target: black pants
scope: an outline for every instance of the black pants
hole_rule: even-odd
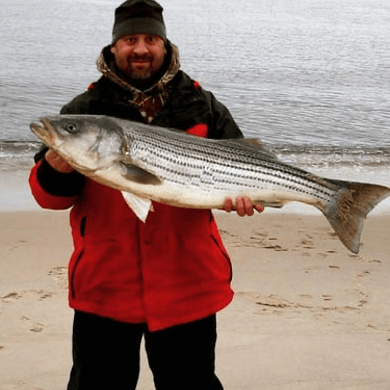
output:
[[[142,337],[145,336],[145,344],[149,365],[152,371],[156,390],[224,390],[214,371],[216,335],[216,315],[201,320],[155,332],[149,332],[144,324],[127,324],[80,312],[75,312],[73,332],[73,365],[67,390],[134,390],[138,381],[140,364],[140,345]]]

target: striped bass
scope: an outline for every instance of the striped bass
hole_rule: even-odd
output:
[[[106,116],[74,115],[60,115],[40,118],[41,124],[30,124],[31,131],[46,145],[56,151],[79,172],[98,182],[121,191],[129,206],[141,220],[145,221],[152,206],[152,200],[179,207],[212,209],[223,208],[226,198],[247,197],[255,204],[279,207],[291,201],[302,202],[315,207],[323,213],[344,245],[352,252],[358,253],[364,221],[367,215],[381,200],[390,195],[390,189],[385,186],[336,180],[321,177],[282,162],[257,141],[252,139],[219,140],[205,139],[189,135],[181,131],[163,128]]]

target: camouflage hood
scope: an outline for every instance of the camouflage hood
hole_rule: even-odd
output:
[[[170,62],[166,71],[159,80],[147,89],[142,91],[133,86],[119,75],[116,69],[114,57],[111,52],[110,46],[105,47],[102,51],[97,61],[97,67],[100,72],[114,83],[120,86],[125,90],[131,93],[132,99],[129,100],[129,103],[137,107],[147,123],[151,122],[158,111],[163,107],[169,96],[170,90],[168,84],[175,76],[180,69],[179,52],[177,47],[170,42],[168,42],[170,54]]]

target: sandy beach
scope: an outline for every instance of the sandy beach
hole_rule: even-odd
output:
[[[360,254],[354,255],[344,248],[322,216],[288,214],[277,211],[246,218],[220,213],[217,217],[222,236],[231,256],[234,273],[233,285],[236,293],[233,303],[219,314],[219,334],[217,354],[217,372],[227,390],[272,390],[276,389],[301,390],[388,390],[390,386],[390,282],[390,238],[389,233],[390,215],[368,217],[365,226]],[[65,388],[71,364],[71,335],[72,313],[67,304],[67,262],[72,249],[67,212],[41,211],[0,212],[0,246],[2,255],[0,261],[0,390],[59,390]],[[142,371],[138,389],[145,390],[153,388],[151,376],[143,355]]]

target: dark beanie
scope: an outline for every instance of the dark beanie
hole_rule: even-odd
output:
[[[120,38],[125,35],[146,34],[157,35],[166,41],[166,31],[162,13],[163,9],[155,0],[127,0],[115,10],[115,18],[112,35],[112,45]]]

